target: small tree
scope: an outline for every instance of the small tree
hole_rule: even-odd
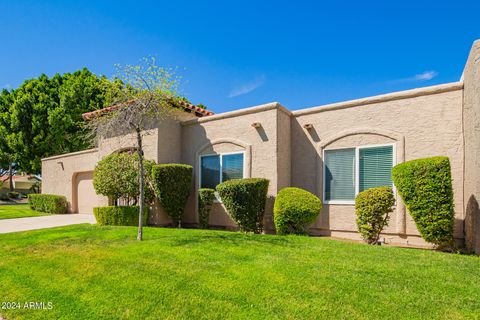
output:
[[[138,154],[122,153],[114,153],[104,158],[98,162],[95,168],[94,173],[93,185],[96,193],[108,197],[115,206],[120,198],[124,200],[126,205],[137,205],[139,197],[139,183]],[[155,162],[143,159],[143,165],[146,173],[145,178],[145,203],[149,204],[153,202],[154,196],[152,185],[150,171]]]
[[[379,187],[368,189],[359,193],[356,198],[355,203],[357,218],[356,220],[359,231],[365,241],[369,244],[376,244],[378,241],[382,231],[388,224],[389,218],[389,214],[392,210],[395,203],[395,199],[392,189],[387,186]]]
[[[108,95],[113,105],[107,112],[97,114],[91,118],[87,125],[96,141],[106,137],[131,133],[135,134],[137,143],[136,148],[139,158],[139,222],[137,239],[142,241],[143,233],[142,217],[144,204],[144,172],[143,159],[144,155],[143,148],[143,138],[155,122],[174,116],[177,110],[177,94],[178,80],[171,70],[157,66],[154,58],[144,59],[142,64],[135,66],[129,65],[123,66],[117,65],[116,86],[108,86]]]
[[[208,188],[200,188],[198,191],[198,203],[199,223],[199,227],[203,229],[208,229],[209,218],[212,207],[215,197],[215,190]]]

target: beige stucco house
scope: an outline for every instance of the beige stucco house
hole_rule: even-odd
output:
[[[272,214],[273,199],[280,189],[289,186],[304,188],[318,195],[324,202],[322,212],[310,230],[312,234],[355,239],[360,239],[355,222],[354,198],[358,192],[372,186],[391,184],[391,167],[398,163],[418,158],[440,155],[448,156],[451,160],[456,212],[455,236],[458,241],[480,246],[480,236],[465,232],[475,229],[479,209],[477,201],[480,197],[480,41],[476,41],[473,46],[461,81],[294,111],[289,110],[276,102],[220,114],[216,114],[188,105],[182,118],[158,123],[145,138],[145,156],[159,163],[184,163],[194,166],[194,185],[183,218],[183,224],[197,224],[196,198],[198,187],[211,187],[227,179],[242,177],[264,177],[270,179],[269,194],[265,223],[267,231],[273,231]],[[66,195],[71,212],[91,213],[93,207],[107,204],[105,199],[95,194],[92,183],[93,170],[97,161],[106,155],[136,145],[132,135],[104,140],[94,149],[42,159],[43,193]],[[384,236],[386,243],[416,246],[426,246],[401,200],[397,199],[396,209]],[[210,220],[212,226],[231,228],[236,227],[219,202],[214,205]],[[168,224],[169,220],[160,208],[153,208],[149,223],[157,225]]]

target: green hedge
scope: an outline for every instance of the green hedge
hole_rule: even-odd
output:
[[[209,217],[212,205],[215,198],[215,193],[214,195],[215,190],[207,188],[201,188],[198,192],[198,200],[199,222],[199,228],[205,229],[208,228]]]
[[[414,220],[420,233],[425,240],[431,243],[441,246],[449,246],[453,244],[454,213],[453,194],[450,164],[448,157],[440,157],[440,156],[405,162],[394,167],[392,171],[392,177],[395,184],[402,199]]]
[[[139,206],[105,206],[103,207],[97,207],[93,208],[93,212],[95,216],[98,225],[106,225],[129,226],[138,226],[139,216]],[[149,211],[146,206],[142,215],[143,225],[147,224]]]
[[[384,187],[379,187],[368,189],[359,193],[356,198],[355,203],[357,218],[356,220],[359,231],[365,241],[370,244],[375,244],[378,242],[380,234],[384,228],[388,225],[389,218],[389,214],[393,209],[395,202],[394,194],[391,187],[386,186]]]
[[[67,213],[67,206],[68,208],[66,197],[57,195],[45,194],[28,194],[28,200],[29,204],[32,209],[37,211],[56,214],[62,214]]]
[[[192,174],[193,170],[192,166],[180,164],[159,164],[152,167],[152,177],[155,194],[166,212],[176,224],[180,225],[185,206],[191,190],[192,184]]]
[[[224,182],[220,184],[216,187],[223,204],[231,218],[236,222],[242,231],[250,232],[261,233],[263,229],[263,219],[269,182],[269,180],[260,178],[250,178],[246,179],[235,179]]]
[[[320,213],[322,206],[321,200],[313,194],[300,188],[289,187],[281,189],[276,198],[274,206],[274,222],[277,234],[283,235],[290,234],[306,234],[308,225],[312,224]]]

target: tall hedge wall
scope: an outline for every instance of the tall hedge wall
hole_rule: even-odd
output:
[[[152,177],[155,194],[164,209],[174,222],[176,224],[180,225],[185,206],[191,190],[193,169],[192,166],[180,164],[160,164],[152,166]]]
[[[425,240],[431,243],[441,246],[449,246],[453,244],[454,215],[453,192],[450,163],[448,157],[439,156],[435,157],[414,160],[399,164],[392,169],[392,177],[395,185],[408,210],[415,222],[420,233]]]
[[[269,180],[260,178],[249,178],[247,179],[235,179],[224,182],[218,185],[216,188],[225,207],[230,216],[239,226],[242,231],[258,233],[263,232],[263,218],[265,210],[266,198],[269,184]]]

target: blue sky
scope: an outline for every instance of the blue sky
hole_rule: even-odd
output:
[[[459,80],[472,42],[480,37],[480,1],[272,1],[77,1],[0,1],[0,25],[3,37],[0,53],[0,87],[16,87],[26,79],[40,75],[69,72],[85,67],[98,74],[112,75],[115,64],[137,64],[142,57],[155,55],[162,66],[177,67],[183,79],[182,93],[195,103],[203,103],[218,113],[277,100],[292,110],[378,94]]]

